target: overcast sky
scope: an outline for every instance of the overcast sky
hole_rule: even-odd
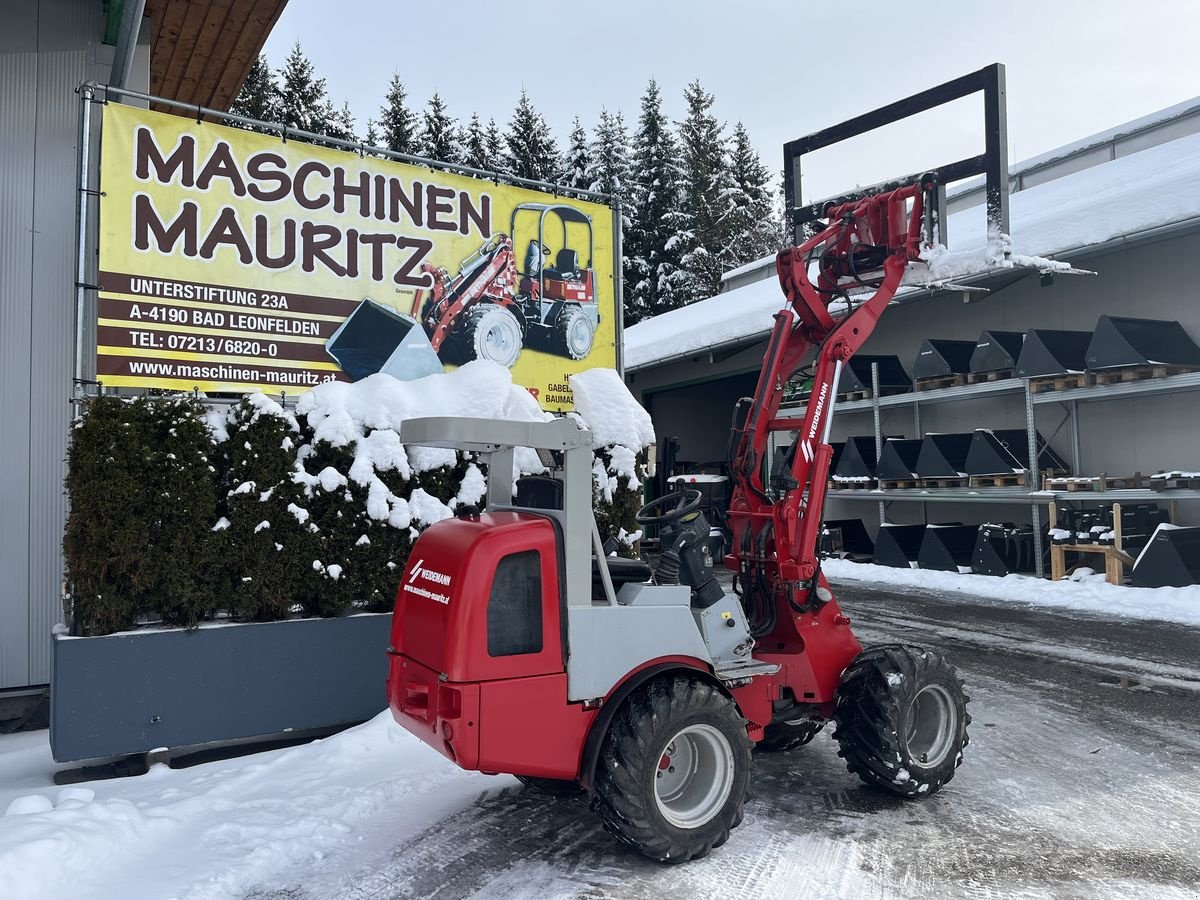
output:
[[[297,39],[326,80],[335,105],[348,100],[362,133],[379,108],[391,74],[399,72],[417,109],[437,90],[457,118],[468,119],[472,111],[505,125],[524,86],[563,144],[575,114],[590,131],[602,107],[623,112],[632,130],[648,78],[658,79],[671,119],[683,116],[682,89],[695,77],[716,97],[716,115],[727,123],[744,122],[765,163],[777,173],[784,142],[996,61],[1006,64],[1010,160],[1015,162],[1200,94],[1199,66],[1200,4],[1192,0],[1004,0],[1000,2],[933,0],[910,4],[869,0],[825,2],[758,0],[714,3],[643,0],[561,0],[555,3],[460,0],[425,3],[390,0],[290,0],[264,50],[276,67]],[[865,137],[815,156],[806,169],[805,196],[822,196],[981,152],[982,102],[960,101],[941,115],[929,114],[872,139]]]

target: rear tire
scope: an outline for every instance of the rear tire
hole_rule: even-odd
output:
[[[516,778],[525,785],[538,792],[546,795],[563,798],[577,797],[582,795],[582,787],[574,781],[519,775]]]
[[[674,863],[699,858],[728,839],[729,832],[741,822],[749,784],[751,757],[745,722],[733,702],[709,682],[678,676],[657,679],[633,694],[615,716],[600,751],[591,806],[609,832],[625,844],[654,859]]]
[[[834,735],[849,770],[876,788],[912,799],[933,795],[952,779],[969,742],[967,730],[971,718],[965,709],[968,698],[954,668],[938,655],[919,647],[892,645],[864,650],[845,671],[836,697],[834,715],[837,728]]]
[[[475,359],[488,359],[510,369],[515,363],[523,346],[523,329],[517,317],[507,308],[493,303],[487,302],[478,304],[468,310],[459,327],[455,329],[443,346],[447,361],[456,364],[462,364]]]
[[[584,310],[576,305],[565,306],[555,321],[550,341],[552,352],[576,360],[585,358],[591,351],[594,341],[596,326]]]
[[[765,730],[764,737],[754,748],[761,752],[788,752],[811,742],[824,726],[824,722],[802,721],[800,722],[784,722],[768,725]]]

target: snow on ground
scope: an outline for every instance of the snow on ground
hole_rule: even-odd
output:
[[[1062,581],[1053,582],[1025,575],[998,577],[916,569],[903,569],[839,559],[826,559],[821,568],[829,579],[879,583],[994,600],[1083,611],[1128,618],[1153,619],[1200,626],[1200,585],[1178,588],[1167,587],[1150,589],[1111,585],[1102,580]]]
[[[1164,225],[1200,217],[1200,134],[1190,135],[1014,193],[1010,197],[1010,225],[1015,256],[1051,257]],[[624,362],[631,369],[716,346],[758,337],[770,331],[774,315],[785,303],[778,281],[772,277],[661,315],[626,329]],[[986,221],[981,207],[972,207],[950,215],[948,228],[953,250],[969,251],[988,246]],[[948,260],[943,276],[963,277],[970,273],[950,267]]]
[[[54,769],[45,731],[0,736],[0,811],[7,810],[0,818],[0,899],[34,900],[70,897],[125,898],[237,898],[302,862],[315,870],[352,865],[361,854],[373,855],[462,807],[497,779],[461,771],[393,723],[387,711],[367,723],[319,742],[176,770],[159,764],[146,775],[59,789],[52,782]]]

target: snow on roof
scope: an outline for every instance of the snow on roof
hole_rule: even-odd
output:
[[[1010,197],[1010,225],[1015,253],[1048,257],[1064,254],[1161,227],[1200,218],[1200,134],[1194,134],[1014,193]],[[625,331],[624,362],[629,371],[717,346],[749,341],[770,332],[773,314],[786,302],[777,281],[771,277],[635,324]],[[952,247],[967,248],[986,245],[986,217],[978,206],[949,215],[948,229]],[[898,297],[920,289],[898,291]]]

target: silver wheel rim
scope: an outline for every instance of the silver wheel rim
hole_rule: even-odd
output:
[[[732,748],[724,734],[712,725],[696,724],[682,729],[663,748],[655,775],[655,798],[659,812],[671,825],[686,829],[698,828],[712,820],[724,806],[731,793],[734,774],[734,764]]]
[[[909,759],[925,767],[932,768],[941,764],[952,750],[957,730],[957,715],[953,699],[945,688],[939,685],[929,685],[918,692],[910,705],[905,740]]]
[[[567,344],[569,351],[574,358],[581,359],[587,355],[590,350],[593,339],[592,325],[584,313],[580,312],[572,316],[567,332]]]
[[[520,327],[516,320],[508,311],[501,309],[494,309],[481,316],[476,326],[475,345],[477,358],[488,359],[506,367],[511,367],[515,362],[521,349],[522,341]]]

